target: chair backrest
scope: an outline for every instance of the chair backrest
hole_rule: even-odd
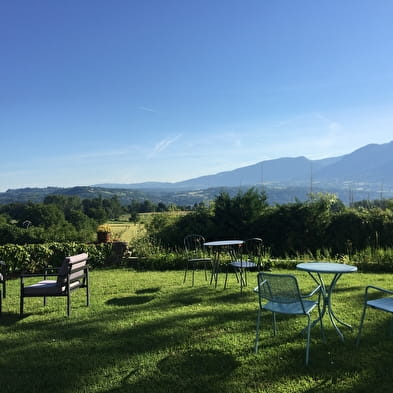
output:
[[[184,246],[186,251],[188,252],[197,251],[201,251],[203,248],[203,244],[205,243],[205,239],[202,235],[194,234],[190,234],[192,235],[187,235],[184,239]]]
[[[247,259],[257,264],[260,264],[262,256],[263,250],[263,242],[261,238],[251,238],[244,241],[242,254],[243,253],[247,258]]]
[[[202,235],[194,234],[189,235],[185,236],[184,240],[184,244],[185,250],[189,257],[194,256],[199,256],[203,255],[204,251],[204,247],[205,239]]]
[[[59,275],[57,281],[57,286],[64,286],[69,278],[70,283],[80,280],[85,278],[86,274],[85,275],[85,270],[87,265],[88,255],[87,253],[82,253],[77,255],[66,257],[63,262],[59,270]]]
[[[278,274],[262,272],[258,274],[258,289],[260,304],[263,299],[265,299],[270,302],[287,304],[294,303],[301,303],[304,313],[304,306],[296,277],[288,274]]]

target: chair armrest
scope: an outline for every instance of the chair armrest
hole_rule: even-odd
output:
[[[41,273],[31,273],[33,274],[27,273],[29,274],[22,274],[21,273],[20,278],[31,277],[41,277],[44,275]],[[59,274],[54,274],[55,273],[51,274],[48,274],[48,276],[59,276]]]
[[[366,288],[365,293],[365,299],[367,302],[368,296],[368,294],[369,290],[373,290],[384,293],[388,294],[392,294],[393,296],[393,291],[391,290],[386,289],[372,285],[368,285]]]
[[[24,278],[38,277],[43,278],[44,275],[42,274],[21,274],[20,277],[20,281],[22,285],[24,282]],[[58,277],[61,275],[57,274],[47,274],[46,273],[45,278],[49,276],[50,277]]]
[[[57,271],[57,273],[60,269],[60,267],[46,267],[44,270],[45,273],[51,271]]]
[[[311,297],[321,289],[321,285],[318,285],[317,287],[308,294],[307,295],[303,295],[300,297],[304,298],[308,298]]]
[[[259,293],[259,288],[266,284],[267,281],[265,280],[263,281],[252,290],[256,293]]]

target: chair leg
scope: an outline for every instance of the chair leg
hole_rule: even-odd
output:
[[[67,297],[67,314],[68,318],[70,316],[71,308],[71,299],[70,292],[68,292]]]
[[[24,316],[23,315],[24,309],[24,298],[22,293],[21,292],[20,299],[20,317]]]
[[[311,320],[310,315],[307,315],[308,320],[307,333],[307,337],[306,354],[306,366],[308,366],[309,360],[309,354],[310,340],[311,324]]]
[[[390,336],[392,336],[393,334],[393,319],[392,317],[390,324]]]
[[[89,281],[89,271],[87,270],[86,276],[86,280],[85,284],[86,288],[86,297],[87,297],[86,301],[86,305],[89,306],[90,304],[90,298]]]
[[[259,338],[260,326],[261,310],[259,307],[257,318],[256,335],[255,339],[254,352],[257,353],[258,353]]]
[[[273,325],[274,337],[277,333],[276,318],[276,314],[274,311],[272,314]]]
[[[226,268],[226,272],[224,285],[224,289],[226,289],[227,285],[228,273],[228,265]]]
[[[240,273],[240,269],[238,272],[238,269],[235,268],[234,270],[237,282],[238,283],[240,283],[239,277]]]
[[[360,342],[361,332],[362,332],[363,324],[366,312],[367,305],[365,303],[363,310],[359,327],[359,329],[356,341],[356,347],[358,347]]]
[[[323,342],[326,343],[326,339],[324,331],[323,322],[322,314],[321,311],[320,302],[318,299],[318,311],[320,323],[321,334]]]
[[[186,281],[187,274],[188,268],[188,264],[187,262],[185,269],[183,281],[183,285]]]

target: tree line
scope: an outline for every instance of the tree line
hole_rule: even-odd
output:
[[[182,210],[189,210],[188,214],[180,215],[166,214],[167,210],[180,210],[178,206],[152,203],[148,201],[135,201],[126,206],[121,205],[117,197],[105,198],[82,199],[76,196],[52,195],[46,197],[42,203],[12,203],[0,206],[0,244],[21,244],[74,241],[79,242],[92,242],[96,240],[96,230],[98,225],[110,219],[115,219],[124,214],[130,215],[133,221],[140,212],[159,212],[147,224],[148,240],[172,250],[182,248],[182,240],[186,234],[199,233],[209,240],[232,239],[246,239],[252,237],[261,237],[269,253],[275,257],[288,257],[307,254],[315,255],[323,250],[331,255],[347,255],[370,247],[374,249],[393,247],[393,199],[357,202],[347,207],[336,195],[327,193],[310,194],[307,200],[281,204],[269,205],[265,191],[252,188],[232,195],[225,191],[220,192],[210,203],[200,203]]]
[[[245,239],[253,237],[261,237],[269,253],[274,257],[292,257],[305,254],[314,255],[323,252],[328,255],[347,255],[370,247],[374,249],[393,247],[393,199],[382,201],[362,201],[348,207],[335,195],[327,193],[310,194],[307,201],[302,202],[298,201],[270,206],[265,193],[252,188],[232,197],[223,190],[210,205],[201,205],[189,214],[175,218],[155,216],[149,226],[148,231],[156,241],[167,247],[174,248],[182,246],[181,242],[186,234],[200,233],[210,240],[233,239]]]
[[[28,202],[24,203],[12,203],[0,205],[0,244],[33,244],[51,242],[64,242],[69,241],[90,242],[95,240],[97,226],[111,219],[117,219],[123,214],[130,214],[135,221],[139,213],[159,211],[164,212],[174,208],[163,203],[155,204],[149,201],[134,202],[127,206],[122,206],[117,196],[106,198],[100,197],[82,200],[79,196],[47,195],[41,203]]]

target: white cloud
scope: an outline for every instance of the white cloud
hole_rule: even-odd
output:
[[[143,106],[139,106],[138,109],[144,111],[148,112],[157,113],[157,111],[151,108]]]
[[[172,138],[170,138],[168,137],[161,140],[157,143],[156,144],[153,150],[150,155],[151,156],[158,155],[156,154],[161,153],[164,151],[171,145],[181,137],[181,134],[179,134]]]

